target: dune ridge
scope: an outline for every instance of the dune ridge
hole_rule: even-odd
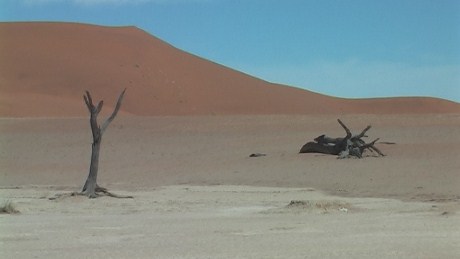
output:
[[[14,22],[0,24],[0,117],[51,117],[86,116],[87,112],[82,99],[85,90],[89,90],[96,99],[104,99],[106,106],[113,105],[118,95],[124,88],[128,89],[122,109],[125,114],[148,116],[183,115],[305,114],[342,114],[357,113],[380,114],[419,113],[460,113],[460,104],[442,99],[413,97],[365,99],[346,99],[327,96],[293,87],[275,84],[262,80],[182,51],[159,39],[135,27],[107,27],[85,24],[50,22]]]

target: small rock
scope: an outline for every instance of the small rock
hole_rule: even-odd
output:
[[[266,154],[260,153],[252,153],[254,154],[250,154],[249,157],[257,157],[266,156]]]

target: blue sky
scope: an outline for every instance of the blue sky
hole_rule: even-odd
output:
[[[78,22],[112,26],[135,25],[179,48],[202,57],[268,81],[290,85],[329,95],[352,98],[398,96],[433,96],[460,102],[460,0],[0,0],[0,21],[57,21]]]

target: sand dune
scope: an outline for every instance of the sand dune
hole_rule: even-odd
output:
[[[135,27],[106,27],[67,23],[0,23],[0,117],[54,117],[87,115],[81,98],[85,90],[90,90],[96,98],[103,98],[109,106],[123,88],[129,88],[122,108],[124,112],[139,115],[199,115],[242,114],[301,114],[334,113],[419,113],[460,112],[460,104],[432,98],[413,98],[349,100],[326,96],[292,87],[273,84],[184,52]]]

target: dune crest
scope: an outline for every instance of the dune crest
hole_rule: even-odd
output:
[[[292,87],[270,83],[182,51],[135,27],[106,27],[74,23],[16,22],[14,23],[0,23],[0,117],[52,117],[83,116],[87,114],[82,97],[85,90],[89,90],[97,99],[104,99],[106,106],[113,105],[122,89],[127,88],[127,95],[122,108],[124,114],[152,116],[175,115],[278,114],[335,114],[358,113],[380,114],[415,113],[460,113],[460,104],[435,98],[393,98],[353,100],[331,97]]]

